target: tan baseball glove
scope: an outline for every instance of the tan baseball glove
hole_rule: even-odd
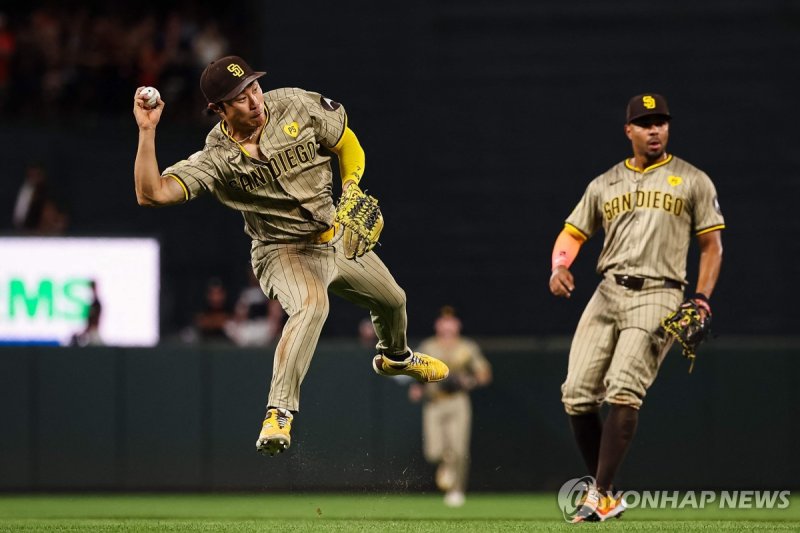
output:
[[[384,224],[383,217],[375,197],[366,194],[353,182],[341,196],[336,211],[336,221],[343,227],[342,244],[344,248],[345,256],[349,259],[360,257],[371,250],[378,244],[378,240]]]

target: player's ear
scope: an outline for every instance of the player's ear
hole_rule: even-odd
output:
[[[631,125],[630,123],[626,123],[624,126],[624,132],[626,136],[629,140],[632,140],[631,133]]]
[[[207,106],[206,112],[208,115],[212,115],[220,113],[222,113],[222,109],[220,105],[218,104],[213,103],[209,103]]]

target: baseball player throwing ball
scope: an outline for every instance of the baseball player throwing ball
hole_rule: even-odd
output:
[[[709,300],[718,278],[722,259],[721,230],[725,228],[714,185],[705,173],[666,151],[671,117],[663,95],[642,93],[628,102],[625,132],[632,145],[634,154],[591,181],[558,237],[553,250],[550,289],[555,296],[569,298],[576,287],[569,269],[583,243],[602,228],[606,236],[596,269],[603,278],[580,318],[571,346],[566,379],[562,386],[562,399],[581,454],[597,485],[589,488],[574,521],[597,521],[620,515],[624,508],[623,501],[611,495],[612,481],[634,436],[641,404],[672,341],[660,328],[660,320],[682,305],[687,256],[692,234],[698,239],[700,251],[699,272],[695,290],[687,300],[704,315],[711,315]],[[601,422],[599,411],[603,402],[611,405],[605,421]]]
[[[136,197],[141,206],[162,206],[186,202],[208,192],[225,205],[243,213],[246,233],[251,237],[252,266],[267,297],[278,300],[289,316],[276,349],[266,415],[255,448],[272,456],[290,447],[293,416],[299,408],[300,385],[307,371],[329,309],[328,291],[369,309],[378,340],[376,357],[372,361],[374,371],[382,376],[407,375],[421,382],[439,381],[448,375],[447,365],[432,357],[409,350],[406,337],[406,296],[381,260],[354,234],[335,222],[331,159],[323,147],[338,157],[343,189],[352,197],[362,176],[365,163],[364,153],[352,129],[348,128],[344,106],[316,93],[294,88],[282,88],[263,93],[258,81],[266,73],[253,71],[241,57],[227,56],[210,63],[201,75],[200,86],[210,111],[221,120],[207,135],[204,148],[160,172],[156,158],[155,132],[166,103],[159,99],[151,109],[141,87],[135,92],[133,110],[140,133],[134,171]],[[349,239],[356,243],[346,254]],[[354,206],[370,205],[356,200]]]

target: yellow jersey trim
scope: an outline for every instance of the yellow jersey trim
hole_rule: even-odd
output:
[[[220,124],[221,131],[233,142],[235,143],[246,156],[251,157],[251,156],[247,150],[235,139],[232,136],[228,131],[224,121],[221,121]]]
[[[626,159],[624,163],[627,168],[633,171],[638,172],[642,174],[659,167],[667,164],[674,158],[670,153],[667,158],[664,160],[649,166],[644,169],[634,166],[629,162],[631,160]]]
[[[588,240],[588,235],[578,228],[568,223],[565,223],[564,230],[572,236],[582,241],[582,242]]]
[[[188,189],[184,183],[177,175],[173,174],[168,174],[164,177],[170,177],[174,179],[180,185],[183,190],[184,194],[184,201],[188,201],[189,199],[189,194]]]
[[[723,224],[722,224],[714,226],[699,231],[694,235],[698,236],[715,231],[725,229],[725,225]]]

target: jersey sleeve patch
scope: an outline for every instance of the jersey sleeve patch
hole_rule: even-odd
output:
[[[335,111],[341,107],[341,104],[321,95],[320,97],[320,103],[321,107],[327,111]]]
[[[300,95],[302,104],[307,110],[311,117],[312,125],[317,138],[321,145],[327,148],[335,146],[341,138],[347,125],[347,116],[344,105],[329,98],[323,96],[315,92],[305,91]]]

